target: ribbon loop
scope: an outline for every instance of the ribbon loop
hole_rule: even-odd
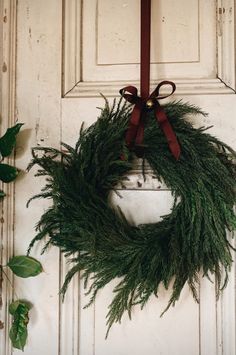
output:
[[[135,104],[140,99],[138,96],[138,91],[136,87],[132,86],[126,86],[119,91],[120,95],[124,97],[127,101],[133,104]]]
[[[136,146],[143,146],[144,133],[145,115],[146,117],[145,111],[153,109],[155,112],[156,119],[166,137],[170,150],[175,158],[178,160],[180,155],[180,147],[176,136],[166,114],[164,110],[159,103],[158,100],[164,99],[172,95],[176,91],[176,86],[173,82],[169,81],[163,81],[158,84],[154,91],[146,99],[138,96],[138,91],[136,87],[132,86],[127,86],[119,91],[122,96],[129,102],[134,105],[133,111],[132,111],[128,129],[126,133],[125,140],[128,147],[132,148]],[[160,95],[160,89],[167,85],[171,85],[172,89],[171,93],[164,95]]]
[[[150,98],[151,98],[155,97],[158,101],[159,100],[167,98],[173,94],[175,93],[176,87],[175,83],[165,80],[167,81],[162,81],[162,82],[158,84],[154,91],[151,93]],[[168,86],[168,85],[172,87],[172,91],[168,94],[164,95],[160,95],[160,89],[164,86]]]

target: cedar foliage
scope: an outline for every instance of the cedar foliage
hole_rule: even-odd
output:
[[[145,158],[160,181],[164,181],[168,188],[172,190],[174,201],[171,213],[163,217],[161,222],[136,226],[130,225],[121,211],[117,212],[109,202],[109,194],[131,169],[134,156],[125,146],[124,138],[130,117],[130,108],[120,100],[110,108],[107,101],[98,121],[85,130],[81,129],[79,140],[74,148],[64,144],[67,153],[51,148],[36,148],[32,150],[33,157],[30,167],[36,164],[40,167],[36,175],[46,175],[46,184],[39,195],[32,198],[48,198],[52,200],[52,204],[42,216],[36,227],[37,233],[30,245],[29,252],[36,241],[48,237],[44,250],[50,245],[56,245],[68,257],[73,266],[67,275],[61,291],[63,296],[72,277],[79,271],[86,287],[90,279],[91,284],[87,293],[91,295],[88,305],[93,302],[98,291],[115,278],[119,278],[119,282],[114,289],[114,297],[109,307],[107,318],[108,331],[113,323],[121,320],[123,314],[126,310],[131,317],[131,308],[137,304],[144,306],[152,294],[158,295],[158,286],[163,283],[166,289],[174,279],[172,295],[166,310],[177,301],[184,285],[188,283],[195,299],[199,300],[196,288],[198,281],[198,275],[201,269],[206,277],[215,274],[218,291],[226,285],[228,272],[232,263],[231,246],[227,238],[227,232],[236,229],[236,217],[233,210],[236,198],[236,166],[234,162],[236,154],[231,148],[216,138],[205,132],[205,128],[195,129],[185,118],[190,115],[200,114],[207,115],[197,107],[177,101],[163,105],[181,147],[181,156],[178,162],[169,151],[166,138],[157,123],[152,111],[147,113],[148,117],[144,140],[146,145]],[[120,159],[121,152],[125,157],[124,161]],[[224,272],[224,281],[220,279]]]

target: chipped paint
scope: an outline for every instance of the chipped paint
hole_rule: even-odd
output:
[[[26,17],[28,21],[30,17],[30,10],[28,6],[27,5],[26,12]]]
[[[220,15],[225,13],[225,8],[219,8],[219,13]]]
[[[2,66],[2,72],[7,72],[7,64],[4,62]]]
[[[38,133],[39,129],[39,123],[37,122],[35,126],[36,140],[37,140]]]

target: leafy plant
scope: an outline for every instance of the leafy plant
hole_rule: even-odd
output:
[[[36,276],[42,272],[42,266],[39,261],[31,257],[25,256],[15,256],[9,260],[8,264],[7,264],[15,275],[23,278],[27,278],[29,277]]]
[[[13,347],[18,349],[23,350],[26,343],[28,333],[27,329],[27,325],[29,321],[29,317],[28,314],[31,307],[29,302],[21,300],[16,300],[11,303],[9,307],[9,313],[13,316],[13,320],[9,335],[12,343]],[[16,137],[20,130],[23,124],[19,123],[8,129],[4,135],[0,139],[0,180],[4,183],[10,183],[17,177],[19,170],[15,167],[1,162],[12,153],[16,143]],[[0,265],[0,291],[3,280],[2,276],[4,275],[7,281],[11,284],[11,282],[4,270],[5,267],[9,267],[16,276],[26,278],[36,276],[42,272],[42,265],[34,258],[22,255],[24,256],[13,256],[8,262],[6,266]],[[0,190],[0,198],[3,198],[5,195],[4,191]],[[3,324],[0,320],[0,329],[3,329]]]
[[[17,176],[19,171],[16,167],[8,165],[9,164],[2,163],[3,159],[11,154],[14,147],[16,143],[16,137],[20,130],[23,125],[23,123],[19,123],[14,126],[10,128],[8,128],[6,132],[0,139],[0,158],[1,162],[0,163],[0,180],[5,183],[8,183],[14,180]],[[4,197],[4,192],[0,190],[0,197]]]
[[[11,327],[9,335],[12,342],[13,347],[18,349],[23,350],[26,343],[28,333],[27,329],[27,325],[29,321],[28,313],[31,307],[29,303],[28,302],[17,300],[19,301],[12,302],[9,307],[9,311],[12,316],[13,316],[13,320],[12,327]]]
[[[27,326],[29,319],[28,313],[31,307],[30,303],[26,301],[20,300],[16,300],[11,303],[9,307],[9,312],[13,317],[12,326],[10,330],[9,336],[11,340],[13,347],[23,350],[27,339]],[[39,275],[43,271],[41,263],[34,258],[22,255],[23,256],[15,256],[11,258],[5,267],[9,267],[15,275],[19,277],[26,278],[33,277]],[[1,273],[6,276],[6,280],[10,282],[7,275],[4,270],[4,267],[0,265]]]

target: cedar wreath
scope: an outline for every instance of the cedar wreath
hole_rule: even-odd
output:
[[[235,161],[236,153],[228,146],[210,134],[205,133],[205,128],[196,129],[186,120],[187,116],[194,114],[207,115],[195,106],[177,101],[163,105],[165,111],[181,146],[181,156],[177,162],[169,150],[166,138],[157,123],[153,111],[149,111],[143,144],[147,145],[145,152],[145,158],[160,181],[165,183],[172,192],[174,199],[171,213],[163,217],[160,222],[135,226],[130,224],[120,210],[117,212],[110,203],[110,194],[132,168],[132,164],[135,154],[127,149],[124,139],[130,117],[130,108],[121,100],[110,108],[107,101],[97,121],[87,129],[81,129],[80,136],[75,148],[62,144],[67,149],[67,153],[51,148],[36,148],[32,150],[33,157],[30,167],[37,164],[40,168],[36,176],[46,175],[46,184],[41,193],[31,198],[48,198],[52,200],[52,204],[42,216],[36,227],[37,234],[30,245],[29,251],[37,240],[47,237],[48,241],[43,251],[50,245],[56,245],[72,261],[72,268],[68,273],[61,291],[63,295],[72,277],[79,272],[84,281],[85,287],[92,281],[87,293],[92,295],[88,305],[93,302],[98,291],[115,278],[120,278],[114,290],[114,297],[109,307],[107,318],[108,331],[113,323],[121,320],[123,313],[127,310],[130,316],[132,307],[137,304],[144,306],[152,294],[158,295],[158,286],[163,283],[166,289],[174,278],[172,295],[166,310],[178,300],[182,289],[187,282],[194,297],[198,301],[196,286],[199,281],[198,277],[200,270],[207,277],[215,273],[217,290],[225,287],[232,260],[230,249],[232,248],[227,238],[227,232],[236,229],[236,217],[234,213],[234,206],[236,199],[236,168]],[[222,282],[221,277],[223,270],[225,276]],[[125,158],[120,160],[121,152]]]

